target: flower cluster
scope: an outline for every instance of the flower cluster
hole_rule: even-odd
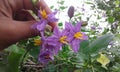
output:
[[[38,16],[40,20],[41,21],[36,22],[32,27],[34,29],[36,29],[41,32],[44,32],[46,24],[49,22],[57,22],[58,20],[55,16],[57,12],[58,11],[56,11],[52,13],[47,15],[48,14],[44,11],[46,10],[38,10]]]
[[[48,16],[44,10],[43,11],[38,14],[40,15],[38,15],[41,20],[37,22],[37,23],[33,25],[33,28],[38,29],[36,30],[40,31],[41,35],[41,40],[37,41],[34,42],[39,42],[34,44],[37,45],[41,43],[41,47],[39,57],[39,61],[44,64],[48,63],[49,61],[54,60],[54,56],[57,55],[60,50],[62,50],[62,46],[65,45],[69,45],[75,53],[77,53],[80,47],[80,45],[79,47],[81,41],[86,40],[88,39],[87,35],[84,33],[79,30],[81,30],[81,26],[82,22],[78,22],[75,26],[72,24],[68,22],[65,22],[65,29],[62,30],[62,31],[57,27],[54,28],[53,33],[52,35],[47,37],[48,36],[45,36],[43,32],[47,23],[50,22],[54,22],[58,20],[59,19],[55,18],[55,16],[56,12],[51,13],[53,14],[48,14]]]

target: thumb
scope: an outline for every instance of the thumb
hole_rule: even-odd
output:
[[[37,32],[33,29],[30,27],[37,21],[15,21],[7,19],[7,21],[1,21],[2,23],[0,27],[0,32],[3,34],[0,34],[0,38],[1,36],[0,41],[0,50],[1,50],[9,46],[10,45],[15,43],[21,40],[29,38],[37,35]],[[6,22],[9,20],[9,23]]]

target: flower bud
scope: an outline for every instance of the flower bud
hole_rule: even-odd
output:
[[[68,10],[68,15],[70,19],[74,16],[74,7],[72,6],[70,6]]]

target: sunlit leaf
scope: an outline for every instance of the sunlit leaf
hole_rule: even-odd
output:
[[[101,57],[97,58],[97,62],[101,63],[104,68],[110,61],[104,54],[100,54],[100,56]]]

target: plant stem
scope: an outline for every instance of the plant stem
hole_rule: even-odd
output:
[[[21,60],[20,67],[21,70],[23,66],[23,62],[26,56],[31,49],[32,48],[28,48],[28,51],[27,49]]]
[[[93,65],[92,67],[91,65],[92,69],[92,72],[95,72],[94,69]]]

